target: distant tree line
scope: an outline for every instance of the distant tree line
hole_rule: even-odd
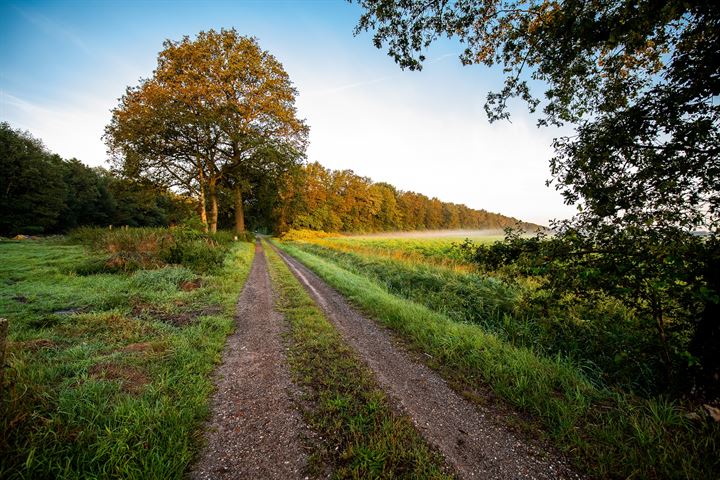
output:
[[[463,205],[443,201],[410,191],[402,191],[387,183],[375,182],[368,178],[357,175],[351,170],[330,170],[315,162],[304,166],[290,177],[279,193],[279,200],[275,214],[276,229],[282,231],[291,228],[304,228],[336,232],[361,232],[403,230],[448,229],[502,229],[508,227],[520,227],[530,230],[538,227],[513,218],[483,210],[476,210]]]
[[[0,168],[3,173],[0,177],[0,235],[60,233],[79,226],[94,225],[165,226],[185,219],[193,212],[187,199],[146,181],[139,181],[121,177],[101,168],[90,168],[74,158],[67,160],[48,151],[39,140],[32,137],[29,133],[14,129],[4,121],[0,126]]]
[[[79,226],[165,226],[187,222],[202,229],[203,224],[198,204],[191,194],[164,186],[145,176],[130,176],[121,171],[112,171],[99,167],[91,168],[76,159],[64,159],[46,149],[40,140],[5,123],[0,123],[0,167],[4,173],[0,180],[0,235],[61,233]],[[316,162],[305,165],[296,165],[281,175],[259,169],[245,174],[242,205],[249,228],[278,233],[293,228],[304,228],[337,232],[359,232],[463,228],[480,229],[496,229],[519,226],[528,230],[538,227],[510,217],[439,200],[414,192],[402,191],[387,183],[378,183],[347,170],[330,170]],[[218,227],[228,229],[236,227],[236,207],[233,188],[218,184]]]

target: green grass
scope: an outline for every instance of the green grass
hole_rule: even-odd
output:
[[[716,478],[720,468],[717,450],[720,445],[720,427],[702,417],[695,418],[675,403],[659,399],[644,400],[625,394],[596,386],[572,363],[560,356],[546,357],[525,348],[516,347],[475,325],[454,321],[447,316],[416,303],[390,294],[383,286],[363,276],[348,271],[329,261],[304,251],[296,245],[280,244],[282,248],[309,267],[364,311],[398,333],[411,347],[427,353],[435,360],[430,363],[456,387],[482,390],[487,387],[513,407],[532,416],[555,444],[572,457],[579,468],[599,477],[616,478]]]
[[[521,293],[519,288],[490,277],[453,271],[424,263],[410,263],[382,256],[341,251],[312,243],[298,245],[304,250],[332,261],[344,268],[374,279],[386,286],[390,292],[420,303],[460,321],[483,323],[487,327],[502,323],[503,315],[512,313]]]
[[[0,402],[0,477],[12,479],[66,478],[181,478],[199,445],[199,424],[208,413],[208,397],[213,388],[209,375],[220,356],[226,338],[233,328],[234,303],[249,271],[254,252],[253,244],[239,242],[225,249],[223,264],[209,272],[202,266],[171,265],[151,270],[136,269],[133,273],[102,273],[107,255],[89,252],[82,246],[49,241],[0,242],[0,316],[10,320],[9,343]],[[96,273],[88,273],[88,264],[99,266]]]
[[[443,471],[441,458],[428,447],[407,418],[393,413],[384,394],[377,385],[367,367],[363,366],[276,253],[266,248],[272,281],[280,293],[279,305],[290,325],[290,341],[289,360],[294,379],[305,391],[304,415],[307,422],[321,440],[312,448],[310,473],[315,476],[325,476],[328,467],[333,478],[449,478]]]
[[[428,262],[410,262],[377,254],[338,250],[333,243],[298,243],[299,248],[328,260],[348,270],[376,281],[384,286],[391,293],[423,305],[456,321],[478,324],[485,330],[514,345],[530,348],[539,354],[550,356],[561,355],[580,365],[596,384],[613,385],[635,393],[652,393],[664,371],[657,348],[654,324],[640,317],[610,298],[591,303],[573,299],[566,299],[545,312],[535,301],[542,293],[537,290],[537,279],[521,278],[510,280],[475,272],[466,272],[443,268]],[[682,345],[674,344],[679,352]]]

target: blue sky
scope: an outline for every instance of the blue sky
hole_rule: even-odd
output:
[[[564,205],[558,193],[545,186],[554,131],[535,128],[535,119],[518,106],[511,122],[488,124],[482,105],[488,91],[501,85],[501,72],[480,66],[462,67],[457,59],[460,47],[455,41],[441,40],[426,54],[429,60],[422,72],[401,71],[384,52],[373,47],[369,33],[353,37],[353,30],[361,10],[341,0],[192,2],[188,1],[75,1],[57,2],[0,2],[0,119],[40,137],[51,150],[65,157],[75,157],[91,165],[104,165],[106,154],[100,136],[125,88],[152,74],[162,42],[212,28],[236,28],[241,34],[257,37],[261,46],[275,55],[283,64],[299,91],[298,110],[311,129],[308,159],[332,168],[351,169],[359,174],[438,198],[542,223],[570,215],[574,209]]]

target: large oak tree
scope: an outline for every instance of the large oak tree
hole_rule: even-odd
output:
[[[280,62],[268,52],[261,49],[256,39],[242,36],[232,29],[228,30],[200,32],[194,40],[187,36],[179,41],[166,40],[153,76],[128,89],[113,112],[111,123],[106,128],[105,138],[117,168],[130,175],[143,176],[183,190],[195,196],[202,219],[212,232],[216,231],[218,218],[218,189],[224,186],[235,190],[236,228],[244,229],[243,191],[248,189],[246,173],[264,168],[268,150],[282,154],[282,164],[287,166],[304,158],[308,128],[297,116],[295,101],[297,92]]]

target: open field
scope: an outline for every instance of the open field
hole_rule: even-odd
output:
[[[651,332],[646,332],[620,304],[597,305],[595,311],[579,309],[542,318],[542,313],[530,311],[524,301],[535,289],[531,278],[516,281],[444,268],[432,260],[413,264],[406,258],[394,258],[387,252],[373,254],[359,238],[353,248],[353,239],[322,239],[309,242],[282,242],[281,248],[293,255],[375,319],[395,330],[411,347],[428,355],[428,362],[461,391],[492,391],[501,401],[530,416],[524,428],[544,432],[585,471],[601,477],[684,478],[711,478],[719,467],[717,458],[712,458],[720,439],[720,428],[709,419],[701,407],[652,393],[653,373],[642,370],[652,364]],[[487,395],[478,395],[480,402],[487,402]],[[408,250],[413,250],[415,240],[409,240]],[[392,247],[403,251],[401,242]],[[619,358],[616,352],[631,352]]]
[[[198,448],[197,430],[207,411],[207,398],[212,388],[209,375],[232,328],[236,295],[246,277],[253,255],[252,244],[241,242],[202,248],[214,251],[202,256],[197,248],[203,241],[177,241],[171,250],[178,260],[171,265],[161,260],[155,238],[171,239],[168,232],[155,230],[116,232],[111,249],[91,249],[85,244],[70,244],[55,239],[0,243],[0,317],[10,318],[9,340],[2,389],[0,424],[0,478],[180,478]],[[84,237],[99,240],[98,232],[86,231]]]
[[[457,237],[404,238],[378,236],[374,237],[343,237],[318,238],[310,240],[313,244],[328,247],[334,250],[362,254],[386,257],[391,259],[403,261],[409,264],[426,263],[459,271],[472,271],[476,267],[461,246],[468,239]],[[471,240],[476,243],[492,243],[501,239],[501,237],[490,236],[480,239]]]

